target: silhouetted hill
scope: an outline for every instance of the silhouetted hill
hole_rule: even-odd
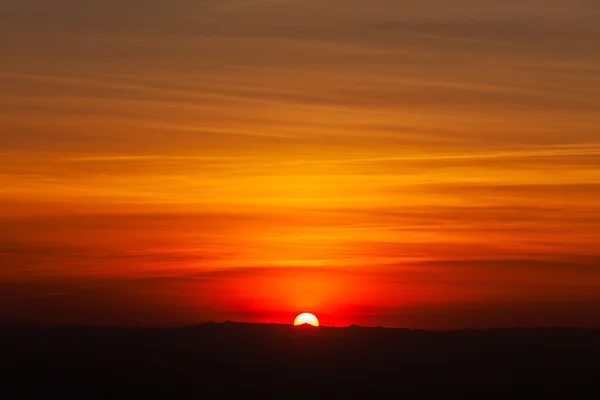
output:
[[[181,386],[204,394],[232,390],[247,394],[254,389],[264,396],[287,394],[286,398],[305,391],[323,394],[366,397],[376,393],[397,396],[418,394],[495,396],[501,393],[563,394],[571,398],[578,394],[596,391],[600,368],[600,331],[587,329],[531,328],[468,330],[441,332],[401,329],[352,327],[344,328],[322,327],[304,330],[288,325],[230,323],[210,323],[184,328],[64,327],[0,326],[0,383],[100,384],[124,383],[144,385],[167,384],[194,384],[196,388]]]

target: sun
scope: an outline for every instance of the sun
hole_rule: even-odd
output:
[[[302,313],[295,318],[294,323],[295,326],[302,325],[311,325],[317,327],[319,326],[319,322],[316,316],[310,313]]]

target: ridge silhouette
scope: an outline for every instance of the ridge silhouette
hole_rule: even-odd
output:
[[[279,397],[303,387],[313,387],[330,396],[413,395],[442,395],[471,393],[478,398],[503,392],[521,395],[529,390],[535,394],[562,395],[572,398],[577,394],[588,394],[597,390],[598,364],[600,357],[600,331],[591,329],[557,328],[533,328],[439,331],[357,326],[341,327],[239,323],[230,321],[223,323],[203,323],[195,326],[174,328],[63,326],[0,326],[0,383],[69,385],[76,384],[131,384],[143,386],[159,384],[193,384],[200,394],[242,390],[241,394],[248,395],[259,385],[261,395]]]

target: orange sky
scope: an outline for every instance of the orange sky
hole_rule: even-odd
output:
[[[566,0],[421,0],[328,0],[144,0],[3,0],[0,13],[0,322],[178,324],[227,319],[291,323],[300,311],[314,312],[324,325],[360,324],[436,328],[526,325],[600,325],[600,11],[593,2]]]

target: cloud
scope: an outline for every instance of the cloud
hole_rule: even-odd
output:
[[[555,144],[592,141],[596,136],[599,81],[594,46],[599,33],[588,5],[562,1],[494,4],[429,2],[336,2],[326,5],[311,1],[141,2],[137,0],[111,2],[63,0],[57,4],[38,1],[4,2],[2,48],[12,49],[0,77],[3,90],[0,102],[5,108],[0,146],[17,152],[34,151],[95,153],[105,148],[107,152],[178,153],[185,149],[225,152],[232,148],[284,148],[326,146],[415,146],[456,148],[472,141],[491,146]]]

